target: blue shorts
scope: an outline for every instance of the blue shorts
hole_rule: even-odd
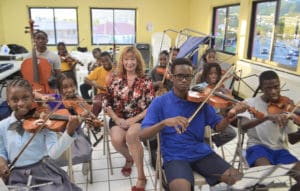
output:
[[[285,149],[273,150],[262,145],[256,145],[251,147],[246,150],[246,158],[248,163],[250,167],[253,167],[255,163],[256,160],[260,158],[265,158],[269,160],[272,165],[281,164],[288,164],[293,163],[298,161],[298,159],[294,156],[287,150]]]
[[[214,152],[199,160],[193,162],[189,162],[180,160],[175,160],[164,163],[164,169],[167,181],[169,183],[173,180],[178,178],[185,179],[189,181],[193,187],[194,183],[193,170],[197,172],[204,177],[205,177],[206,181],[209,185],[214,185],[220,182],[220,177],[225,171],[231,167],[227,162],[215,153]]]

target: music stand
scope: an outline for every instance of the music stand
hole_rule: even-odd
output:
[[[288,186],[285,184],[279,184],[274,181],[274,179],[283,176],[287,176],[287,173],[293,168],[295,164],[289,164],[285,165],[271,165],[254,167],[250,168],[245,171],[242,179],[234,184],[231,188],[234,190],[238,191],[253,190],[259,190],[259,186],[264,185],[264,189],[266,188]]]
[[[51,182],[40,183],[42,184],[31,185],[32,177],[32,175],[29,175],[27,183],[27,185],[7,185],[6,188],[8,189],[4,190],[3,191],[4,191],[12,189],[14,190],[16,189],[22,191],[29,191],[33,188],[35,188],[45,186],[52,184],[54,183],[50,181]],[[0,187],[1,189],[2,187]],[[1,191],[3,190],[2,189],[1,190]]]

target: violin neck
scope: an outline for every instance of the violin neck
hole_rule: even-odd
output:
[[[49,117],[50,120],[63,121],[69,121],[69,117],[65,115],[62,115],[54,114]],[[79,117],[79,120],[82,121],[88,119],[84,117]]]
[[[223,94],[218,92],[216,92],[212,93],[216,96],[217,96],[226,100],[230,101],[234,103],[238,103],[239,101],[230,97],[227,96]]]
[[[69,117],[64,115],[58,115],[54,114],[50,116],[49,119],[52,120],[64,121],[68,121],[69,119]]]

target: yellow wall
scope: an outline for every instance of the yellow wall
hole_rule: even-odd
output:
[[[2,23],[3,18],[2,13],[3,12],[2,9],[2,1],[0,1],[0,27],[1,25],[0,29],[0,46],[2,43],[1,42],[4,42],[4,35],[2,31],[3,27],[3,21]]]
[[[154,32],[162,32],[167,29],[171,29],[179,31],[185,28],[190,28],[207,34],[211,34],[213,7],[235,4],[240,4],[240,12],[237,48],[237,55],[228,61],[234,63],[239,59],[245,59],[247,55],[247,49],[248,45],[252,2],[255,0],[41,0],[0,0],[0,44],[16,43],[24,46],[29,49],[31,48],[29,35],[24,34],[24,26],[28,26],[28,7],[78,7],[78,18],[80,46],[86,46],[90,50],[95,47],[91,46],[90,15],[90,7],[107,8],[137,8],[137,43],[151,43],[151,34]],[[146,31],[146,27],[148,23],[153,23],[153,32]],[[172,43],[174,46],[176,33],[167,32],[173,39]],[[228,55],[221,55],[220,60],[228,60]],[[104,50],[107,50],[111,47],[100,47]],[[300,66],[297,71],[291,73],[300,73]],[[69,50],[74,50],[76,47],[70,47]],[[269,67],[278,68],[268,64]],[[50,48],[55,50],[55,47]],[[282,68],[277,69],[284,70]]]
[[[24,27],[28,25],[28,20],[29,16],[28,11],[28,7],[78,7],[78,14],[79,36],[80,40],[84,39],[80,45],[81,46],[87,46],[90,51],[92,47],[91,42],[90,19],[90,7],[113,8],[137,8],[137,42],[151,43],[151,36],[152,32],[160,32],[170,28],[177,30],[188,27],[189,15],[189,0],[42,0],[0,0],[0,27],[0,44],[4,44],[14,43],[22,45],[30,49],[30,39],[29,35],[24,33]],[[151,33],[146,30],[146,26],[148,23],[152,23],[154,27]],[[174,37],[176,35],[169,34]]]

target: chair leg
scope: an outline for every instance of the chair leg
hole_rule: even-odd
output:
[[[161,158],[160,141],[160,137],[158,133],[157,136],[157,154],[156,161],[155,178],[155,191],[157,190],[157,184],[159,184],[159,191],[162,191],[162,175]]]
[[[240,126],[240,121],[238,118],[238,126],[237,124],[238,132],[238,140],[236,150],[234,154],[234,156],[232,161],[232,165],[234,168],[235,163],[238,162],[238,170],[242,172],[243,172],[244,169],[248,169],[249,167],[247,161],[243,155],[243,147],[244,137],[245,135]]]
[[[103,120],[104,126],[103,135],[104,139],[103,146],[103,153],[105,156],[105,149],[107,153],[107,157],[108,167],[109,165],[111,175],[113,175],[113,171],[111,155],[109,141],[109,129],[106,117],[104,111],[103,114]]]
[[[222,145],[221,147],[221,151],[223,159],[226,160],[225,155],[224,147]]]
[[[74,177],[72,162],[72,151],[71,146],[70,146],[67,151],[68,153],[68,172],[70,179],[70,180],[73,184],[74,182],[75,184]]]
[[[93,177],[92,164],[92,158],[89,162],[89,168],[90,176],[89,183],[92,184],[93,182]]]

